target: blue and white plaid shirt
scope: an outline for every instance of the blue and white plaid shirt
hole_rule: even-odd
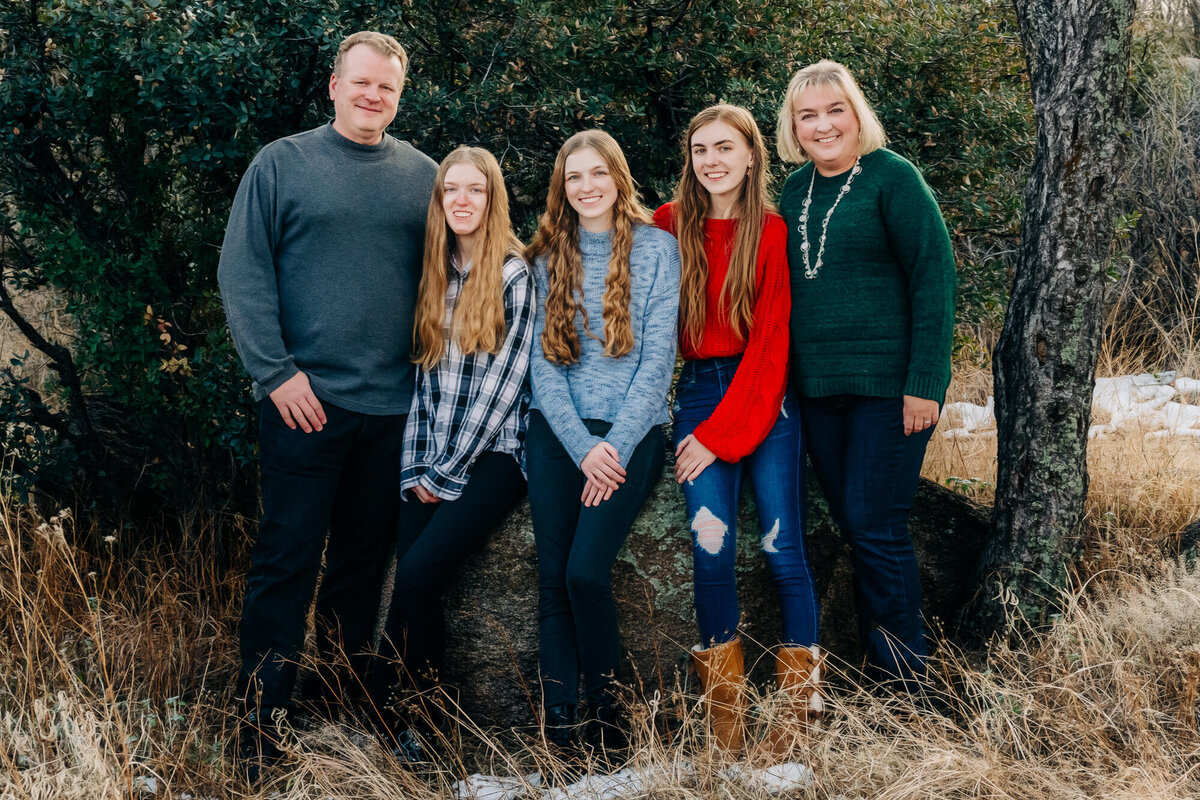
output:
[[[431,370],[417,369],[417,384],[406,425],[402,453],[401,485],[406,491],[419,485],[444,500],[457,500],[466,485],[475,459],[484,452],[510,453],[523,467],[523,452],[530,397],[528,375],[536,295],[531,270],[521,258],[511,255],[503,266],[502,277],[506,336],[498,353],[478,352],[465,356],[449,333],[452,314],[469,270],[461,271],[451,258],[448,269],[444,325],[447,347],[439,363]]]

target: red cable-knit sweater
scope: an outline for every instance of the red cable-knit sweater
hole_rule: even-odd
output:
[[[698,344],[680,337],[680,353],[687,361],[743,355],[729,389],[711,415],[693,432],[696,439],[723,461],[736,462],[753,451],[764,440],[780,414],[787,381],[789,345],[790,289],[787,255],[787,227],[780,216],[769,212],[760,239],[756,268],[757,295],[754,306],[754,324],[746,341],[740,341],[721,308],[721,295],[738,220],[709,219],[705,220],[705,247],[708,263],[705,328]],[[666,203],[654,213],[655,225],[675,235],[676,229],[672,203]],[[681,318],[678,326],[682,332],[686,322]]]

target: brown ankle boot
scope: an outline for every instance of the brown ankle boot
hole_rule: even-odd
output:
[[[780,647],[777,652],[776,671],[778,687],[785,697],[767,735],[765,743],[769,752],[777,759],[784,759],[791,755],[798,744],[802,744],[806,735],[819,729],[821,716],[823,712],[823,698],[821,693],[822,663],[819,646],[810,647]]]
[[[716,747],[735,758],[741,754],[745,733],[745,676],[743,652],[740,637],[708,649],[692,648],[693,660],[705,693],[705,701],[712,739]]]

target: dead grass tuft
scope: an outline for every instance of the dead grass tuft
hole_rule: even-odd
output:
[[[227,755],[236,724],[229,714],[239,580],[220,577],[194,553],[88,553],[76,547],[69,514],[42,521],[0,498],[0,796],[7,800],[155,797],[348,798],[446,798],[457,782],[476,772],[504,776],[533,798],[545,792],[532,775],[561,769],[535,737],[517,732],[479,729],[460,715],[457,741],[442,744],[443,760],[420,770],[403,769],[362,729],[329,726],[288,736],[286,760],[269,781],[247,787]],[[801,757],[815,771],[815,784],[790,793],[798,798],[1106,798],[1185,798],[1200,795],[1196,709],[1200,688],[1200,568],[1166,561],[1140,576],[1129,573],[1092,585],[1066,601],[1065,612],[1049,634],[1022,650],[994,649],[983,661],[944,644],[934,660],[934,684],[927,698],[880,697],[858,687],[854,671],[837,664],[824,732],[810,737]],[[628,766],[648,777],[636,797],[766,800],[767,790],[735,781],[703,748],[703,713],[696,696],[675,690],[631,705],[634,745]],[[767,694],[753,697],[758,721],[774,719],[781,698]]]

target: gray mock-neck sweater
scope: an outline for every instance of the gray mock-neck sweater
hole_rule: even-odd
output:
[[[674,367],[681,259],[675,237],[648,224],[635,227],[631,259],[631,317],[634,339],[634,350],[618,359],[603,356],[603,342],[585,334],[581,313],[575,320],[581,348],[580,360],[567,367],[546,360],[540,341],[545,328],[545,299],[548,295],[548,276],[545,256],[538,258],[534,269],[538,298],[531,369],[533,407],[541,412],[568,453],[578,465],[595,445],[607,440],[617,451],[621,465],[626,466],[633,451],[654,425],[669,421],[666,399]],[[579,229],[579,239],[584,273],[582,297],[593,335],[603,336],[603,297],[611,252],[611,233],[592,233]],[[583,423],[584,418],[612,422],[610,432],[604,438],[591,435]]]
[[[318,398],[348,410],[368,414],[402,414],[409,410],[414,379],[411,351],[414,308],[422,265],[425,221],[437,164],[409,144],[385,135],[378,145],[361,145],[342,136],[329,124],[267,144],[253,160],[236,193],[221,253],[218,279],[234,343],[254,383],[255,400],[263,399],[299,371],[305,371]]]

